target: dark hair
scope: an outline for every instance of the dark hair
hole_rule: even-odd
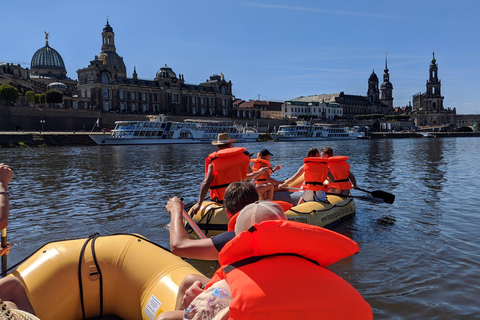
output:
[[[329,156],[330,157],[334,156],[333,155],[333,149],[329,147],[325,147],[323,148],[322,148],[321,152]]]
[[[232,182],[227,188],[225,192],[224,199],[224,204],[229,213],[233,215],[241,211],[245,206],[259,200],[257,189],[255,187],[251,182],[247,181]]]
[[[308,150],[307,157],[315,157],[317,154],[320,155],[320,153],[318,149],[314,147],[313,147]]]

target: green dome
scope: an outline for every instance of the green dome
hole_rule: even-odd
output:
[[[49,69],[58,70],[66,73],[66,70],[64,62],[60,54],[54,49],[50,47],[48,43],[43,47],[36,51],[32,58],[31,63],[31,70],[40,70]]]

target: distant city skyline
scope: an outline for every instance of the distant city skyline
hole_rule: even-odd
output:
[[[49,45],[61,54],[65,63],[68,78],[77,79],[77,70],[86,67],[101,50],[101,33],[107,18],[115,33],[115,45],[127,68],[127,76],[131,77],[135,68],[139,78],[152,80],[158,70],[166,64],[178,74],[184,75],[187,84],[203,83],[210,75],[223,73],[233,84],[233,94],[238,98],[283,101],[303,96],[344,92],[348,94],[366,95],[368,79],[373,69],[382,84],[387,51],[390,81],[393,85],[394,107],[403,107],[411,101],[414,94],[424,92],[433,50],[438,64],[438,76],[441,81],[445,108],[456,108],[458,114],[480,114],[479,82],[477,76],[480,71],[478,33],[480,25],[476,16],[480,8],[480,2],[472,0],[453,2],[444,0],[391,2],[379,1],[360,2],[351,0],[328,3],[313,1],[266,1],[256,2],[207,0],[203,1],[143,1],[134,3],[122,0],[98,2],[88,0],[75,4],[58,1],[47,2],[3,0],[2,11],[7,13],[0,20],[0,62],[10,62],[28,67],[34,52],[45,45],[45,32],[49,32]]]

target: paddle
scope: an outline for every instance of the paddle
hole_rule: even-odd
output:
[[[382,198],[372,197],[359,196],[347,195],[341,195],[333,193],[325,193],[328,195],[333,195],[345,197],[348,197],[360,200],[372,202],[377,203],[383,203],[384,201]],[[298,191],[304,191],[304,189],[297,188],[291,187],[285,187],[285,189],[288,189]]]
[[[370,194],[373,196],[371,197],[379,198],[383,199],[384,202],[392,205],[395,199],[395,195],[393,194],[378,190],[376,191],[370,191],[362,189],[357,187],[356,189]]]
[[[5,227],[1,232],[1,247],[2,249],[7,247],[7,230]],[[3,254],[2,257],[2,277],[4,277],[6,276],[7,268],[7,254]]]
[[[185,219],[192,229],[197,235],[198,236],[203,239],[207,239],[207,237],[202,231],[200,228],[185,210],[182,210],[182,214],[184,218]]]

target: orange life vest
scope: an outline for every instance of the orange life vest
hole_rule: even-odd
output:
[[[213,180],[210,185],[210,199],[216,199],[219,201],[223,201],[225,191],[229,184],[236,181],[244,180],[248,172],[249,162],[250,158],[244,154],[245,148],[237,147],[232,147],[228,148],[225,148],[210,154],[206,159],[205,164],[206,168],[205,173],[206,175],[210,162],[213,166]]]
[[[329,159],[327,158],[313,157],[303,158],[304,164],[304,188],[309,190],[316,191],[324,191],[326,186],[322,183],[328,178],[328,165]]]
[[[219,255],[220,268],[215,274],[207,287],[221,279],[225,279],[230,287],[233,299],[230,305],[230,319],[240,320],[245,319],[374,319],[369,305],[351,285],[324,267],[359,251],[358,245],[350,239],[332,231],[315,226],[291,221],[271,220],[253,226],[250,230],[243,232],[225,245]]]
[[[350,166],[347,161],[350,158],[346,156],[334,156],[329,158],[328,167],[331,173],[335,180],[330,182],[328,186],[330,188],[335,188],[343,190],[348,190],[352,189],[351,183],[349,179],[350,171]]]
[[[252,170],[254,172],[258,171],[262,166],[264,164],[266,164],[269,169],[269,174],[271,174],[272,173],[271,166],[270,162],[264,159],[258,158],[254,158],[256,159],[252,159],[249,161],[253,163]],[[258,177],[253,181],[258,184],[262,183],[266,183],[267,181],[265,174],[262,174],[262,175]]]

